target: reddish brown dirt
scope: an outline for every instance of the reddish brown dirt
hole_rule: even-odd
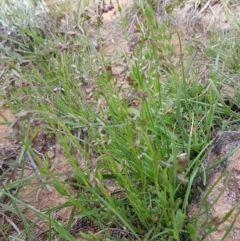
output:
[[[47,189],[36,175],[35,171],[27,165],[24,170],[23,177],[37,177],[23,183],[19,194],[19,198],[29,205],[40,211],[48,210],[62,204],[66,203],[67,199],[56,191],[56,189],[50,184]],[[51,161],[52,165],[52,171],[55,175],[67,173],[63,175],[57,179],[64,182],[73,172],[68,160],[61,155],[57,158],[53,150],[56,143],[56,138],[48,135],[42,130],[34,139],[32,145],[32,149],[40,153],[39,157],[43,160],[42,156],[48,157]],[[0,138],[1,160],[8,161],[7,154],[17,147],[21,147],[20,143],[16,143],[8,139],[10,131],[9,123],[13,122],[15,118],[10,109],[2,109],[1,112],[2,116],[0,120],[1,123],[0,128]],[[71,208],[62,208],[55,211],[51,212],[51,217],[63,224],[67,223],[72,210]],[[48,233],[48,223],[45,221],[39,221],[34,227],[34,232],[37,237],[37,240],[46,240]],[[33,222],[37,220],[37,215],[29,209],[23,209],[23,213],[27,219]],[[68,185],[64,185],[64,188],[69,190],[73,197],[77,194],[77,190]],[[75,236],[80,231],[86,231],[87,229],[83,224],[71,233]],[[20,165],[11,181],[17,181],[21,172],[21,167]],[[84,225],[89,225],[89,230],[95,227],[86,221]],[[21,229],[21,224],[18,220],[15,224]],[[19,151],[15,156],[11,155],[10,158],[17,158]],[[77,241],[84,241],[79,236]],[[45,181],[51,181],[50,179]],[[6,180],[0,180],[3,182]]]

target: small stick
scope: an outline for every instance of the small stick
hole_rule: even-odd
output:
[[[27,151],[27,155],[34,170],[37,174],[37,175],[41,175],[38,169],[36,164],[33,159],[29,151]],[[50,186],[48,185],[46,185],[47,190],[50,192],[52,192],[52,190]],[[41,177],[40,178],[41,182],[44,182],[42,183],[46,182],[45,178]]]

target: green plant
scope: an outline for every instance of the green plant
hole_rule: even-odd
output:
[[[28,151],[37,162],[41,177],[49,178],[46,183],[40,184],[36,188],[50,184],[68,201],[59,206],[40,211],[18,199],[18,192],[14,195],[7,190],[14,187],[19,189],[26,185],[28,181],[37,177],[27,178],[22,175],[20,179],[5,186],[4,192],[16,209],[20,203],[35,213],[39,220],[44,220],[49,222],[48,240],[52,240],[56,235],[66,240],[75,240],[70,231],[75,216],[81,218],[86,218],[97,225],[100,230],[95,233],[81,233],[84,238],[90,240],[197,240],[197,235],[192,222],[186,214],[192,185],[210,142],[213,125],[221,126],[220,120],[223,116],[226,121],[238,121],[238,115],[226,105],[218,90],[220,84],[220,62],[216,61],[216,65],[209,65],[209,81],[199,82],[199,70],[195,60],[196,52],[192,50],[188,61],[183,60],[182,36],[178,33],[180,56],[177,64],[173,64],[175,50],[172,44],[172,32],[170,20],[162,25],[158,23],[151,3],[136,2],[141,20],[134,27],[139,39],[132,43],[132,56],[125,56],[129,71],[124,80],[129,83],[126,90],[119,88],[119,81],[112,71],[113,63],[102,53],[102,46],[97,50],[90,36],[86,33],[68,32],[64,35],[55,36],[57,40],[50,35],[46,38],[31,30],[18,27],[22,34],[30,36],[32,42],[22,44],[23,49],[17,59],[11,53],[4,59],[16,76],[14,83],[9,85],[6,93],[2,96],[9,107],[15,112],[20,112],[13,128],[23,146],[21,162]],[[39,129],[43,129],[56,137],[59,146],[58,155],[61,151],[73,169],[75,182],[62,180],[52,171],[51,166],[34,153],[31,145]],[[55,211],[70,206],[71,214],[67,223],[61,226],[52,216]],[[77,152],[86,163],[85,170],[79,167]],[[225,58],[231,69],[237,71],[236,62]],[[64,186],[69,183],[78,190],[74,195]],[[226,53],[222,47],[217,55],[212,51],[214,58],[218,59]],[[29,225],[22,212],[17,213],[24,222],[25,228]],[[83,30],[90,26],[86,19],[82,18]],[[31,240],[31,234],[27,228],[25,234]],[[234,61],[239,51],[235,51],[236,56],[232,56]]]

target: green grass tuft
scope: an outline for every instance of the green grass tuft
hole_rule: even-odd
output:
[[[14,127],[24,148],[19,161],[23,166],[28,151],[34,157],[42,177],[47,177],[49,181],[41,185],[52,185],[56,191],[67,199],[66,203],[55,208],[71,207],[72,211],[69,221],[65,226],[59,224],[52,216],[54,208],[40,211],[18,199],[18,192],[14,195],[9,190],[14,187],[18,189],[26,185],[28,178],[22,175],[20,179],[5,186],[4,193],[8,197],[25,227],[24,236],[33,241],[29,227],[29,222],[18,208],[19,203],[34,212],[40,220],[46,220],[49,224],[48,239],[52,240],[58,236],[63,240],[76,240],[69,231],[77,210],[81,218],[85,217],[97,225],[100,231],[96,233],[81,233],[86,240],[187,240],[197,240],[195,221],[188,218],[187,209],[191,196],[191,188],[211,140],[213,131],[231,129],[234,122],[238,123],[239,115],[227,104],[219,91],[225,78],[237,85],[235,80],[238,75],[239,43],[235,38],[232,46],[225,38],[214,47],[214,43],[206,49],[206,59],[210,61],[208,68],[209,73],[204,81],[200,81],[200,68],[196,59],[197,51],[191,51],[187,61],[183,59],[182,35],[178,34],[180,57],[176,65],[175,50],[172,43],[172,28],[170,20],[162,24],[158,24],[153,7],[154,3],[136,1],[135,6],[142,21],[134,26],[139,39],[134,45],[132,56],[124,55],[128,68],[124,81],[128,84],[127,90],[120,90],[118,80],[112,71],[113,63],[103,54],[101,46],[98,51],[91,37],[86,34],[68,33],[56,35],[45,33],[44,35],[26,27],[17,27],[23,36],[28,36],[26,42],[20,44],[17,54],[12,50],[5,52],[5,63],[10,66],[9,71],[15,74],[14,83],[10,82],[9,75],[4,76],[9,85],[2,97],[9,108],[15,112],[20,112],[19,117]],[[65,187],[66,182],[52,172],[51,167],[40,159],[31,149],[32,140],[29,133],[37,133],[39,126],[32,124],[39,120],[45,124],[41,127],[56,137],[63,154],[68,160],[74,171],[75,183],[70,183],[79,190],[74,197]],[[80,153],[88,167],[84,170],[79,167],[79,160],[75,153]],[[91,25],[82,17],[82,28],[86,29]],[[239,99],[233,99],[234,104],[239,105]],[[84,134],[79,136],[75,135],[76,131]],[[110,190],[111,184],[115,187]]]

